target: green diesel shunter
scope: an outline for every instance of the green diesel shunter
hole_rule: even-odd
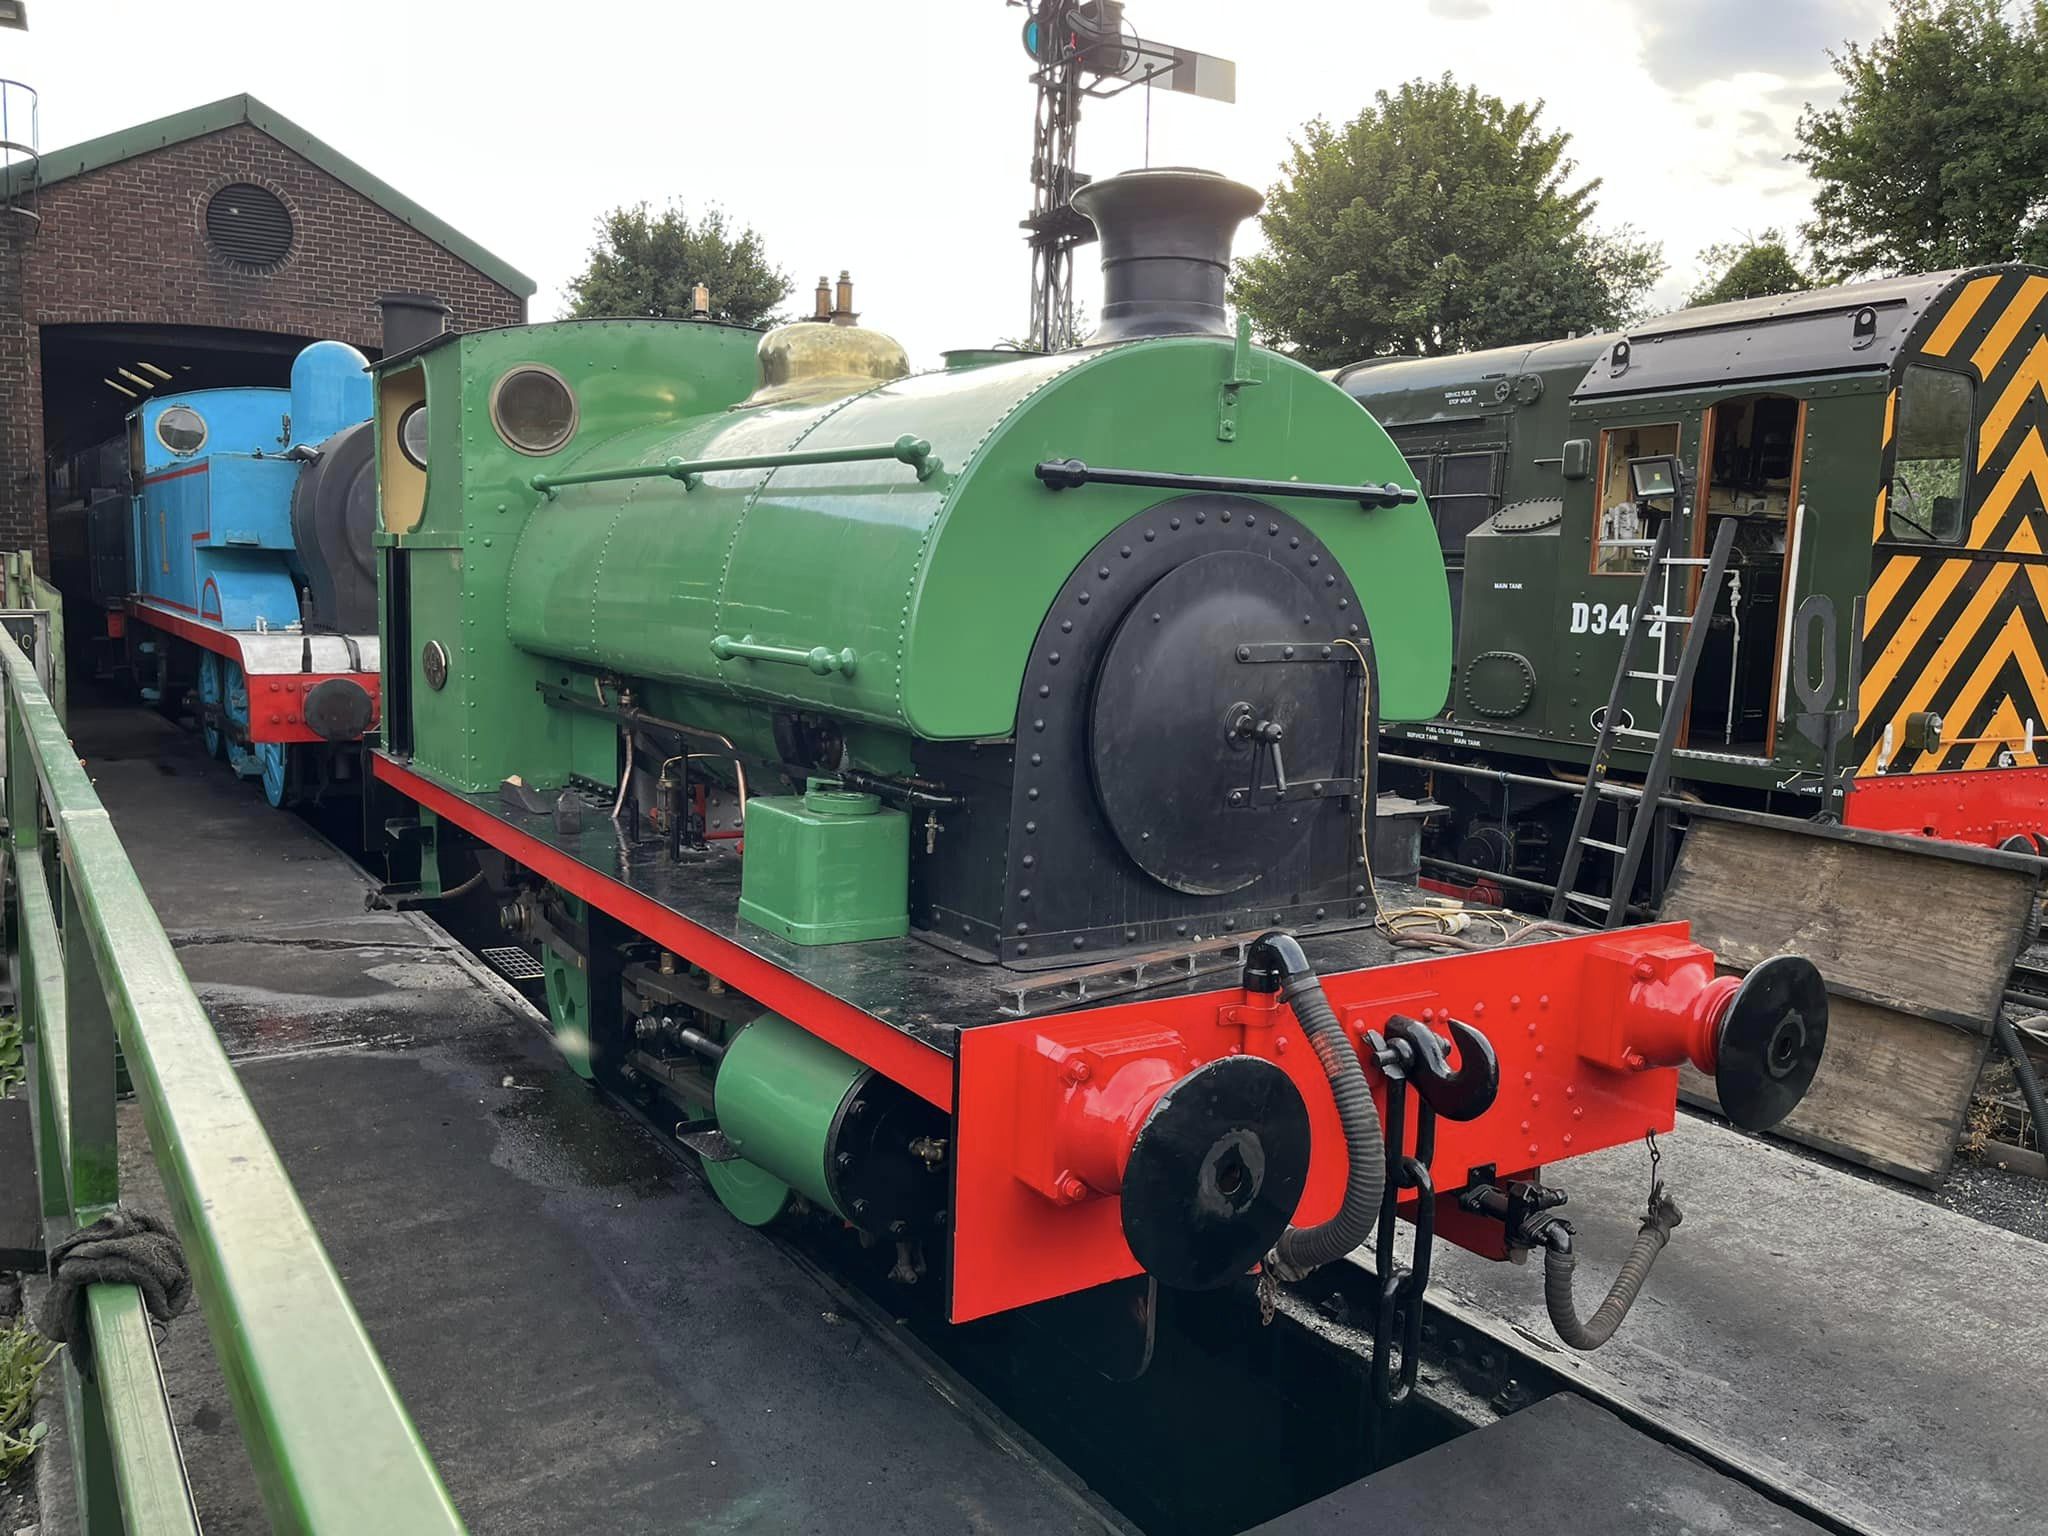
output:
[[[1428,494],[1459,610],[1453,690],[1439,719],[1388,726],[1395,754],[1552,780],[1555,788],[1445,771],[1426,776],[1450,812],[1432,827],[1429,854],[1460,874],[1554,881],[1627,634],[1649,625],[1622,686],[1618,766],[1640,772],[1668,712],[1679,711],[1673,771],[1678,794],[1882,830],[2033,849],[2048,826],[2048,776],[2035,751],[2048,711],[2043,431],[2048,431],[2048,272],[2008,266],[1891,279],[1683,311],[1627,331],[1441,358],[1369,360],[1334,376],[1393,435]],[[1733,524],[1729,561],[1688,697],[1670,683],[1690,613],[1717,533]],[[1671,566],[1643,585],[1657,530],[1669,518]],[[1674,494],[1645,497],[1639,472],[1669,465]],[[1389,779],[1413,787],[1425,776],[1390,764]]]

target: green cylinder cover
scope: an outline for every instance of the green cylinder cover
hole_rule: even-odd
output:
[[[848,1220],[835,1197],[828,1162],[842,1107],[870,1069],[772,1011],[751,1022],[732,1039],[716,1075],[714,1111],[726,1140],[746,1163],[787,1184]],[[751,1221],[750,1208],[725,1201],[742,1219]]]

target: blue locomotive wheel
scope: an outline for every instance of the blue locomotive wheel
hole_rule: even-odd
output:
[[[217,759],[223,755],[224,734],[215,722],[213,712],[222,706],[224,692],[222,659],[212,652],[206,652],[201,659],[198,672],[198,692],[202,708],[202,738],[208,754]]]
[[[224,694],[223,709],[227,719],[242,728],[242,734],[246,735],[250,717],[247,678],[238,662],[225,662],[224,667]],[[257,751],[249,744],[226,735],[226,757],[229,764],[240,777],[256,777],[262,770]]]
[[[254,744],[254,752],[260,766],[262,785],[266,800],[273,807],[280,808],[284,805],[288,783],[289,749],[288,744],[277,742],[263,742]]]

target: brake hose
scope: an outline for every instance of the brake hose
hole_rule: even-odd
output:
[[[1292,1282],[1365,1244],[1379,1214],[1386,1177],[1385,1149],[1378,1113],[1355,1049],[1326,998],[1317,975],[1292,935],[1270,932],[1253,946],[1279,965],[1282,977],[1280,996],[1293,1010],[1329,1079],[1347,1146],[1347,1181],[1343,1201],[1332,1219],[1312,1227],[1287,1227],[1265,1260],[1278,1279]]]
[[[1659,1186],[1654,1193],[1652,1208],[1643,1221],[1630,1252],[1608,1294],[1590,1316],[1582,1322],[1577,1315],[1573,1288],[1576,1262],[1571,1225],[1561,1219],[1550,1219],[1539,1234],[1546,1248],[1544,1286],[1547,1311],[1557,1334],[1568,1346],[1583,1351],[1597,1350],[1613,1336],[1637,1299],[1672,1231],[1682,1220],[1681,1210]]]

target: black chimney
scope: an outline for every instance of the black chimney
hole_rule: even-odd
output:
[[[1101,241],[1104,299],[1100,323],[1089,345],[1175,334],[1228,334],[1223,301],[1233,238],[1239,223],[1259,210],[1264,200],[1256,190],[1209,171],[1178,166],[1128,172],[1085,185],[1072,195],[1072,206],[1095,224]]]
[[[430,293],[394,292],[380,296],[377,301],[382,317],[382,356],[388,358],[432,340],[445,332],[452,309]]]

